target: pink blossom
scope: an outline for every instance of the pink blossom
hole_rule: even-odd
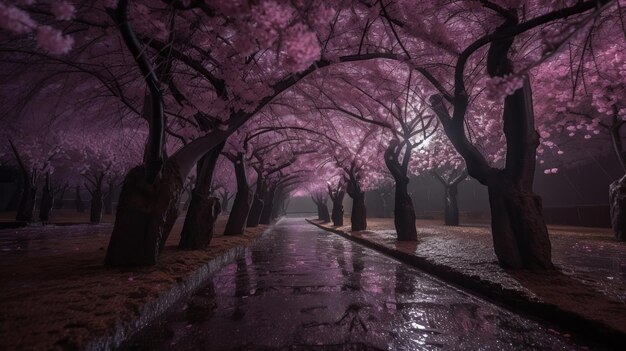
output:
[[[51,4],[51,10],[55,17],[59,20],[70,20],[74,18],[75,12],[75,7],[71,4],[65,1],[56,2],[56,1]]]
[[[489,99],[496,101],[513,94],[514,92],[523,87],[524,82],[524,78],[518,75],[510,74],[503,76],[498,76],[487,79],[486,84],[487,95]]]
[[[286,39],[283,44],[287,57],[284,62],[296,72],[302,71],[308,67],[320,57],[321,50],[316,35],[305,28],[304,25],[298,24],[289,29]]]
[[[60,31],[49,26],[42,26],[38,28],[36,37],[37,41],[37,45],[41,48],[53,54],[59,55],[60,54],[64,54],[70,51],[74,43],[73,37],[63,35]]]
[[[36,26],[36,22],[31,18],[29,14],[25,12],[14,6],[4,4],[0,2],[0,27],[9,31],[20,34],[31,32]]]

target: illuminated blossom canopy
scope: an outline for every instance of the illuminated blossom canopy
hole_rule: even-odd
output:
[[[319,193],[328,188],[344,188],[353,199],[353,230],[365,228],[364,192],[392,184],[396,186],[396,226],[399,240],[416,240],[416,232],[402,229],[414,225],[414,212],[405,186],[410,176],[432,172],[465,172],[488,188],[492,205],[494,244],[501,265],[513,268],[551,269],[550,246],[543,218],[532,188],[535,166],[548,175],[574,161],[586,162],[575,151],[595,142],[600,150],[613,149],[626,172],[626,157],[618,131],[626,119],[626,36],[620,16],[625,0],[551,1],[530,0],[452,1],[384,0],[380,1],[300,0],[223,1],[219,0],[105,0],[0,0],[1,73],[0,114],[7,135],[24,135],[1,145],[2,163],[13,163],[13,149],[21,150],[25,172],[53,172],[55,162],[74,162],[83,175],[98,173],[125,179],[124,184],[149,184],[159,201],[148,201],[146,223],[136,224],[132,215],[141,193],[124,186],[107,260],[110,265],[153,264],[173,222],[154,219],[176,216],[184,183],[197,202],[208,204],[212,192],[228,193],[256,189],[250,213],[260,212],[288,194]],[[124,238],[141,234],[149,240],[131,248]],[[203,206],[192,204],[187,216]],[[58,150],[70,157],[50,157]],[[133,234],[139,227],[149,232]],[[521,229],[511,223],[529,224]],[[246,168],[237,174],[238,163]]]

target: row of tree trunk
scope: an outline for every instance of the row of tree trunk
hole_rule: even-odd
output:
[[[16,216],[16,221],[23,222],[32,222],[35,218],[35,213],[37,206],[37,175],[22,174],[23,179],[19,185],[15,196],[19,197]],[[64,197],[69,187],[67,183],[57,188],[53,185],[51,174],[45,173],[41,196],[39,198],[39,213],[38,220],[45,223],[50,221],[50,217],[54,209],[63,209],[65,205]],[[102,214],[112,214],[115,188],[113,184],[109,184],[109,189],[103,193],[101,182],[100,185],[92,190],[87,188],[91,195],[90,204],[90,223],[96,224],[101,222]],[[84,213],[86,209],[84,201],[82,198],[80,186],[76,184],[74,198],[74,207],[78,213]]]

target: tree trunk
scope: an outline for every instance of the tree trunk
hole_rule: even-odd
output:
[[[277,192],[277,195],[275,195],[275,203],[272,208],[272,215],[271,213],[272,220],[274,220],[283,215],[285,215],[285,204],[286,196],[283,190]]]
[[[535,270],[553,268],[551,260],[551,246],[546,225],[542,213],[542,207],[541,198],[530,191],[516,187],[505,177],[499,177],[488,184],[488,189],[491,211],[491,221],[494,249],[500,265],[504,268],[518,269],[523,268]]]
[[[289,197],[285,197],[281,202],[280,213],[281,215],[285,215],[287,214],[287,210],[290,202],[290,198]]]
[[[35,207],[37,188],[37,172],[35,171],[30,172],[23,162],[18,150],[11,140],[9,138],[9,143],[16,159],[20,170],[21,170],[22,182],[23,191],[21,195],[17,210],[16,221],[23,221],[28,222],[32,221]]]
[[[319,219],[323,222],[321,223],[326,223],[330,222],[330,215],[328,207],[326,203],[326,201],[324,201],[320,203],[319,208],[319,215],[320,213]]]
[[[43,222],[49,222],[50,214],[54,204],[54,198],[53,191],[51,185],[50,176],[47,172],[45,179],[42,195],[39,212],[39,219]]]
[[[56,209],[60,209],[64,208],[65,204],[64,197],[65,199],[65,194],[68,188],[68,184],[66,182],[65,185],[57,192],[58,196],[56,196],[56,198],[53,202],[53,208]]]
[[[35,212],[36,194],[37,190],[35,186],[32,186],[29,182],[25,182],[22,195],[18,206],[18,210],[16,216],[16,220],[19,221],[31,222],[33,220],[34,210]]]
[[[103,203],[103,196],[101,186],[99,183],[98,186],[93,190],[91,199],[90,204],[90,223],[94,224],[98,224],[102,221]]]
[[[249,188],[243,189],[238,189],[238,190],[225,227],[224,235],[239,235],[244,234],[248,216],[253,196],[252,192]]]
[[[258,178],[257,184],[257,188],[255,192],[252,204],[250,211],[248,215],[247,223],[247,227],[257,227],[260,221],[260,218],[263,210],[264,204],[263,200],[265,196],[267,186],[262,178]]]
[[[324,195],[315,194],[311,196],[313,200],[316,205],[318,217],[317,219],[321,221],[324,223],[330,222],[331,219],[327,204],[327,199]]]
[[[85,209],[85,206],[82,199],[79,185],[76,185],[75,188],[75,201],[74,199],[75,209],[80,213],[84,213]]]
[[[620,241],[626,241],[626,175],[610,184],[609,189],[609,199],[611,223],[615,238]],[[617,106],[613,105],[614,116],[613,117],[613,124],[610,129],[610,133],[614,152],[623,170],[626,171],[626,153],[624,149],[622,141],[621,128],[626,122],[620,119],[617,113]]]
[[[317,211],[317,219],[320,220],[322,219],[322,213],[321,204],[320,204],[316,202],[315,203]]]
[[[414,208],[412,200],[408,193],[407,186],[408,188],[408,178],[404,177],[404,179],[396,179],[395,192],[394,223],[397,235],[397,239],[400,241],[417,241],[416,220]]]
[[[452,184],[444,187],[444,221],[445,225],[450,226],[459,226],[459,211],[457,198],[458,196],[458,184]]]
[[[214,225],[218,216],[221,211],[221,207],[218,198],[200,194],[194,192],[190,207],[185,220],[185,231],[181,234],[181,238],[178,247],[181,249],[203,249],[209,246],[214,232]]]
[[[467,176],[467,170],[465,169],[458,173],[458,169],[453,169],[450,174],[446,175],[444,170],[441,174],[434,170],[431,172],[435,177],[436,179],[440,181],[444,188],[444,224],[450,226],[458,226],[459,224],[458,193],[458,186]]]
[[[184,249],[202,249],[207,247],[212,239],[215,222],[220,211],[219,201],[210,195],[211,191],[212,179],[217,162],[225,143],[221,144],[206,154],[198,164],[198,176],[190,204],[183,227],[179,244],[179,248]]]
[[[245,227],[250,209],[250,205],[252,200],[252,193],[249,187],[245,167],[245,160],[243,154],[239,153],[234,161],[235,170],[237,182],[237,191],[233,205],[225,228],[224,235],[240,235],[244,233]]]
[[[104,213],[108,215],[112,214],[113,212],[113,202],[115,190],[113,184],[109,184],[109,188],[106,193],[104,197]]]
[[[259,221],[259,224],[268,225],[271,223],[271,215],[273,210],[275,193],[276,192],[276,188],[272,186],[268,190],[265,195],[264,199],[264,203]]]
[[[616,239],[620,241],[626,241],[626,175],[610,185],[609,191],[610,211],[612,228]]]
[[[333,205],[332,206],[332,214],[331,218],[334,226],[343,226],[344,211],[343,206],[343,200],[346,192],[340,191],[339,194],[335,195],[332,200]]]
[[[221,198],[221,208],[222,212],[226,213],[228,212],[230,196],[229,198],[229,194],[230,195],[226,190]]]
[[[246,226],[249,227],[257,227],[260,221],[260,217],[264,206],[264,203],[260,196],[255,193],[250,210],[248,216]]]
[[[166,162],[161,175],[153,183],[148,181],[146,171],[143,165],[138,166],[129,171],[125,178],[120,194],[113,231],[109,244],[106,257],[106,264],[112,266],[127,266],[150,265],[155,264],[159,253],[163,248],[165,242],[178,215],[178,206],[183,185],[183,180],[176,166],[172,163]]]
[[[187,197],[183,206],[183,210],[187,212],[190,206],[193,195],[193,189],[186,191],[185,192],[187,195]]]
[[[365,195],[362,191],[358,191],[350,194],[353,200],[352,206],[351,219],[351,231],[361,231],[367,229],[365,200]]]
[[[401,150],[400,142],[396,139],[393,139],[385,150],[384,158],[386,166],[392,175],[395,181],[394,223],[398,241],[417,241],[417,234],[415,221],[416,219],[413,202],[408,193],[408,187],[409,179],[407,176],[409,162],[411,155],[411,147],[407,146],[404,152],[404,158],[402,163],[399,161],[398,156]]]

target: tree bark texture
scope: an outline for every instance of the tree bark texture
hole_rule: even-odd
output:
[[[467,172],[464,168],[459,174],[457,169],[453,169],[446,177],[445,171],[441,174],[435,170],[431,172],[435,177],[436,179],[440,181],[444,188],[444,224],[450,226],[459,226],[458,190],[458,186],[467,176]]]
[[[396,180],[395,191],[394,223],[397,234],[397,239],[400,241],[417,241],[416,218],[412,199],[408,193],[407,186],[408,188],[408,177],[407,180]]]
[[[408,188],[409,178],[407,177],[408,161],[411,151],[407,145],[405,152],[405,156],[406,162],[400,163],[398,159],[401,150],[398,140],[391,141],[384,154],[386,166],[392,175],[395,181],[394,223],[398,241],[417,241],[416,218],[413,202],[408,192]]]
[[[181,238],[179,244],[179,248],[190,249],[202,249],[207,247],[212,239],[215,222],[219,213],[215,213],[216,210],[222,210],[218,200],[211,196],[212,179],[217,162],[224,145],[223,143],[205,155],[198,164],[198,172],[196,184],[192,193],[192,197],[181,233]]]
[[[181,238],[178,247],[181,249],[203,249],[209,246],[213,236],[215,222],[221,210],[219,199],[211,196],[194,193],[194,197],[191,203],[190,208],[185,219],[186,230],[185,235],[181,234]]]
[[[359,185],[356,180],[348,180],[347,191],[348,195],[352,198],[351,225],[351,231],[361,231],[367,229],[367,219],[365,201],[365,193],[361,190]]]
[[[261,214],[260,218],[259,223],[265,225],[270,225],[272,218],[272,214],[274,203],[276,188],[275,186],[271,186],[266,193],[264,200],[264,205]]]
[[[324,223],[330,222],[332,220],[331,219],[327,204],[327,197],[321,194],[313,194],[312,199],[316,206],[317,210],[318,221],[319,220],[320,220]]]
[[[246,173],[245,159],[244,154],[240,153],[233,160],[237,182],[237,191],[229,217],[225,228],[224,235],[240,235],[244,233],[248,215],[250,210],[250,206],[252,201],[252,193],[249,186]]]
[[[263,211],[265,195],[267,191],[267,186],[263,177],[259,175],[257,179],[257,186],[250,211],[248,215],[247,223],[247,227],[257,227],[259,224],[262,211]]]
[[[116,212],[116,218],[106,257],[106,264],[112,266],[129,266],[152,265],[156,263],[159,252],[161,251],[175,221],[178,215],[178,206],[183,185],[181,176],[176,166],[170,163],[166,163],[162,173],[153,183],[148,180],[145,168],[141,166],[134,167],[127,175],[122,187],[118,206]]]
[[[343,200],[345,196],[345,191],[340,184],[336,189],[332,189],[329,185],[328,190],[329,196],[332,202],[332,207],[331,218],[334,226],[343,226],[344,211],[343,204]]]
[[[620,241],[626,241],[626,175],[620,179],[614,182],[610,186],[609,193],[610,211],[612,228],[616,239]]]

